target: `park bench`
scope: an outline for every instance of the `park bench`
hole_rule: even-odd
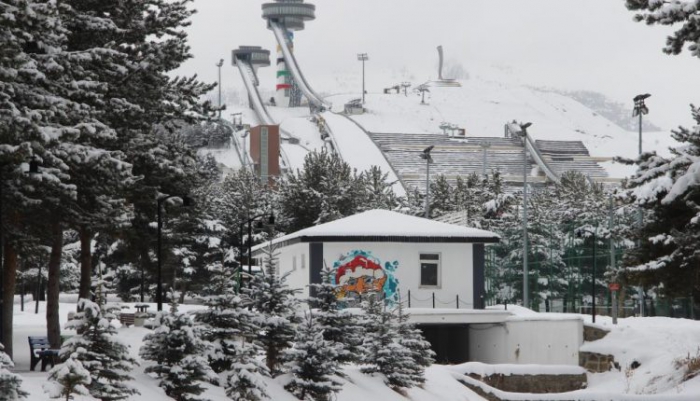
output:
[[[51,349],[47,336],[29,336],[28,338],[30,349],[30,370],[33,371],[40,360],[41,362],[41,372],[45,371],[47,364],[51,363],[51,367],[55,367],[55,360],[58,356],[60,350],[56,349]]]
[[[125,313],[123,312],[119,314],[119,320],[121,324],[128,327],[134,325],[135,315],[134,313]]]

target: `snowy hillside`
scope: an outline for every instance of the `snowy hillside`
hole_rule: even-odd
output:
[[[350,117],[368,132],[441,134],[440,124],[446,122],[465,129],[467,136],[486,137],[503,137],[504,125],[507,121],[532,122],[529,133],[535,140],[580,141],[587,147],[592,157],[597,158],[612,178],[623,178],[633,173],[635,169],[611,161],[614,156],[635,157],[638,151],[638,132],[626,130],[571,97],[555,91],[547,91],[512,82],[505,83],[487,78],[474,77],[460,81],[461,87],[431,87],[424,106],[420,104],[420,97],[409,88],[407,94],[385,94],[370,90],[366,97],[366,114]],[[289,109],[269,106],[270,114],[281,124],[283,129],[301,140],[300,146],[282,143],[283,149],[293,169],[301,167],[304,155],[310,150],[320,150],[328,146],[322,139],[317,125],[311,122],[308,108]],[[360,97],[356,89],[358,76],[341,76],[334,80],[320,82],[321,93],[335,93],[327,97],[336,112],[342,112],[345,102]],[[668,132],[644,132],[643,145],[645,151],[654,150],[665,156],[674,142]],[[386,161],[375,153],[358,153],[356,145],[348,149],[339,149],[347,161],[357,157],[363,160],[349,163],[360,170],[371,164],[386,166]],[[386,71],[377,73],[389,88],[411,77],[413,86],[423,83],[407,71]],[[236,97],[238,104],[228,104],[228,111],[233,112],[244,110],[244,122],[255,125],[258,121],[245,104],[240,104],[241,97]],[[347,137],[358,134],[357,128],[346,123],[332,128],[335,135]],[[226,156],[222,155],[218,158],[226,164]],[[344,133],[343,127],[350,130]]]

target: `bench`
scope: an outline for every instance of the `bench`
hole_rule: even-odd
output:
[[[56,349],[51,349],[47,336],[29,336],[28,338],[30,349],[30,371],[34,371],[35,368],[39,361],[41,361],[41,371],[46,371],[46,367],[50,362],[52,369],[55,365],[55,360],[58,356],[60,350]]]
[[[135,315],[134,313],[123,313],[123,312],[119,314],[119,320],[121,324],[128,327],[128,326],[132,326],[134,325]]]

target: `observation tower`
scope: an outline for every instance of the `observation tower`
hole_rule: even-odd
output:
[[[304,29],[306,21],[315,20],[315,5],[304,3],[303,0],[276,0],[276,2],[270,3],[264,3],[262,6],[262,16],[268,23],[268,29],[272,29],[272,23],[280,26],[284,32],[286,45],[291,53],[293,50],[293,43],[294,31],[298,31]],[[296,107],[300,106],[302,94],[297,83],[294,79],[283,53],[282,45],[278,43],[277,50],[277,80],[275,100],[277,106],[284,107]]]

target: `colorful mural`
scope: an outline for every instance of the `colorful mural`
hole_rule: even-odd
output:
[[[353,250],[342,256],[334,263],[333,267],[336,272],[335,277],[335,283],[338,287],[338,300],[352,303],[359,299],[361,295],[372,293],[383,294],[388,301],[393,302],[397,296],[398,282],[395,272],[399,265],[398,261],[386,262],[382,265],[382,261],[369,251]]]

